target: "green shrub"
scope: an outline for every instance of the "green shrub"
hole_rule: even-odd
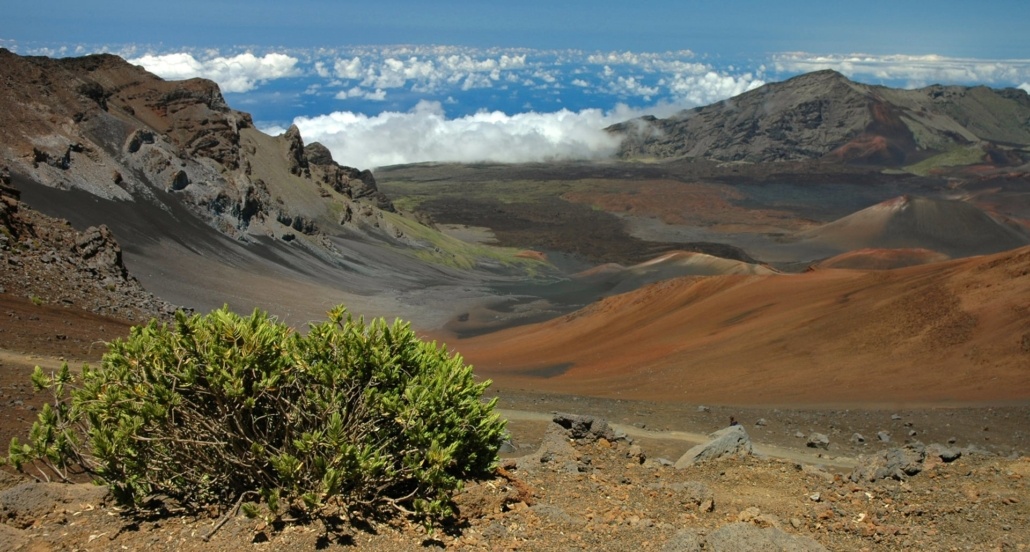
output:
[[[394,508],[437,520],[452,513],[451,495],[464,481],[493,471],[505,424],[493,411],[494,403],[480,400],[489,382],[475,383],[471,367],[435,344],[421,341],[406,323],[375,320],[367,325],[338,306],[325,322],[311,325],[303,336],[258,310],[245,319],[224,308],[204,316],[179,314],[171,327],[155,322],[132,329],[129,338],[112,342],[99,368],[83,367],[81,385],[67,393],[74,382],[66,367],[49,377],[37,367],[33,384],[53,391],[56,405],[43,408],[26,444],[12,440],[9,459],[20,469],[31,463],[64,477],[78,465],[111,486],[121,500],[138,505],[157,492],[190,506],[229,505],[260,495],[272,514],[371,514]]]

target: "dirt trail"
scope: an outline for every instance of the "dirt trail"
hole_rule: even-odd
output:
[[[828,456],[817,452],[767,444],[753,442],[754,451],[758,455],[775,458],[786,459],[807,464],[846,469],[853,469],[858,463],[857,459],[844,456]],[[691,446],[707,442],[709,438],[706,434],[677,430],[657,431],[640,428],[635,426],[609,422],[613,429],[635,438],[680,441],[687,443]],[[554,415],[549,413],[506,409],[497,409],[499,414],[510,421],[550,422]],[[689,448],[685,447],[684,452]]]

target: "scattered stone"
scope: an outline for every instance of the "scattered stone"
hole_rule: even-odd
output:
[[[865,444],[866,440],[864,436],[856,432],[851,436],[850,441],[855,444]]]
[[[854,482],[867,481],[871,482],[884,479],[893,479],[902,481],[921,472],[924,468],[923,463],[926,458],[926,448],[921,444],[917,442],[898,448],[893,448],[882,452],[870,459],[859,457],[859,464],[850,476],[850,480]]]
[[[637,463],[642,464],[646,461],[646,455],[642,448],[636,444],[632,444],[628,449],[627,453],[627,457],[635,460]]]
[[[827,435],[815,432],[808,436],[806,446],[810,448],[819,448],[824,450],[828,450],[830,442]]]
[[[575,526],[581,526],[586,524],[586,520],[580,517],[571,515],[561,508],[557,506],[545,504],[531,505],[529,510],[539,517],[562,525]]]
[[[877,437],[880,442],[882,442],[886,443],[891,441],[890,433],[885,431],[880,431],[878,432],[877,433]]]
[[[703,483],[692,481],[673,483],[665,487],[675,492],[681,501],[689,509],[696,509],[703,512],[711,512],[715,509],[714,494],[710,488]]]
[[[742,522],[749,523],[755,520],[760,517],[761,513],[760,509],[756,507],[752,506],[747,508],[739,513],[737,517],[737,521]]]
[[[814,540],[808,537],[792,535],[774,527],[760,528],[750,523],[738,522],[722,526],[707,536],[701,535],[697,529],[685,529],[677,532],[669,542],[662,548],[663,552],[693,552],[697,551],[718,552],[749,550],[766,550],[786,552],[823,552],[827,549]]]
[[[901,418],[903,417],[898,414],[894,414],[892,415],[891,416],[891,420],[895,420],[895,421],[903,419]]]
[[[699,412],[706,412],[704,413],[710,412],[710,407],[702,405],[698,405],[697,410]]]
[[[795,438],[805,438],[805,434],[803,432],[799,431],[798,431],[794,434]]]
[[[755,423],[756,426],[762,427],[767,425],[767,421],[763,418],[759,418]]]

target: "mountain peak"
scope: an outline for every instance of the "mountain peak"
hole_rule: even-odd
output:
[[[1030,145],[1030,130],[1019,123],[1030,118],[1030,104],[1014,93],[981,87],[974,89],[950,86],[948,95],[937,89],[901,90],[855,83],[837,71],[827,69],[799,75],[783,82],[771,83],[724,101],[666,119],[638,119],[635,124],[617,124],[608,130],[625,136],[619,155],[625,158],[706,158],[721,161],[745,161],[750,162],[795,161],[826,158],[844,162],[882,166],[901,166],[921,160],[934,152],[942,152],[984,141],[1007,145]],[[648,127],[654,132],[640,132]]]

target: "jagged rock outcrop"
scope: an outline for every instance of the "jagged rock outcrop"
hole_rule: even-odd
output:
[[[647,117],[611,126],[608,130],[624,137],[619,153],[620,157],[703,158],[725,161],[769,162],[827,158],[852,163],[895,166],[912,163],[930,154],[964,146],[982,145],[984,161],[994,164],[1022,164],[1025,160],[1018,147],[1030,144],[1030,95],[1019,89],[994,90],[985,87],[933,86],[917,90],[901,90],[852,82],[837,72],[826,70],[802,75],[783,82],[772,83],[715,104],[683,111],[667,119]]]
[[[360,227],[362,232],[389,234],[379,223],[379,210],[394,211],[391,201],[379,191],[371,172],[338,165],[323,145],[306,146],[296,125],[279,137],[270,137],[255,129],[250,115],[229,108],[216,83],[202,79],[165,81],[110,54],[60,59],[18,56],[0,48],[0,125],[0,149],[14,172],[30,180],[61,189],[80,189],[104,199],[158,203],[166,210],[178,201],[219,231],[235,239],[247,241],[256,236],[278,237],[298,232],[312,237],[331,227],[346,224]],[[306,246],[319,248],[320,240],[304,240]]]
[[[130,275],[123,262],[121,248],[107,226],[91,227],[77,233],[67,222],[49,217],[28,208],[19,201],[20,192],[13,188],[6,168],[0,168],[0,292],[28,298],[37,303],[59,304],[132,320],[145,320],[152,317],[167,318],[178,308],[147,293],[135,278]]]
[[[372,199],[378,208],[386,211],[395,212],[395,208],[390,199],[378,189],[374,176],[370,170],[361,170],[339,165],[333,160],[331,152],[321,143],[315,142],[303,147],[304,166],[309,170],[314,180],[352,199]]]

